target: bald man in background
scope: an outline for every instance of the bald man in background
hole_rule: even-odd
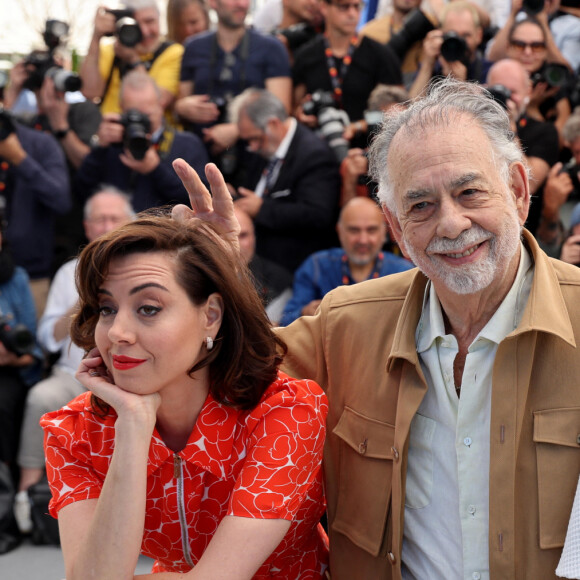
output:
[[[367,197],[357,197],[352,199],[343,207],[336,227],[341,247],[317,252],[308,257],[294,274],[293,295],[286,305],[280,324],[286,326],[302,315],[313,315],[325,294],[338,286],[352,284],[398,272],[407,270],[413,267],[410,261],[381,250],[386,240],[386,224],[382,213],[376,202]]]

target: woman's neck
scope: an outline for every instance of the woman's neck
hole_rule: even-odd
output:
[[[161,393],[162,401],[157,413],[157,420],[156,427],[159,434],[167,446],[175,452],[181,451],[186,445],[193,430],[201,410],[207,398],[209,390],[209,383],[206,377],[198,377],[196,372],[196,378],[189,380],[184,387],[180,386],[173,389],[169,387]]]

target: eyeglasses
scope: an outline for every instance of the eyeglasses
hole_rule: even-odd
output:
[[[330,2],[331,5],[335,7],[342,12],[348,12],[350,8],[354,8],[358,12],[362,11],[365,5],[365,2],[354,2],[340,3]]]
[[[524,41],[514,39],[510,41],[510,45],[518,52],[523,53],[528,46],[533,53],[537,53],[541,52],[546,49],[546,43],[542,41],[536,41],[528,43]]]

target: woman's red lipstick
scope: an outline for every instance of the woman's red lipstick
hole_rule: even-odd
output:
[[[118,370],[129,370],[138,366],[146,361],[146,359],[137,359],[125,356],[119,355],[113,355],[113,367]]]

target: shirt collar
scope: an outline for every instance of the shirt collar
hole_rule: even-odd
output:
[[[280,143],[274,155],[275,159],[285,159],[296,130],[297,126],[297,122],[295,118],[289,117],[290,125],[288,130],[285,136]]]

